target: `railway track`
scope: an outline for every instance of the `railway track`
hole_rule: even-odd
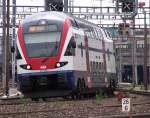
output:
[[[146,96],[150,96],[150,92],[142,91],[137,91],[131,90],[121,89],[117,89],[117,91],[127,92],[133,94],[137,94]]]
[[[27,104],[25,105],[31,104],[35,104],[39,103],[48,102],[46,103],[50,102],[63,101],[61,102],[65,101],[65,99],[58,97],[54,98],[51,98],[41,99],[37,101],[34,101],[28,98],[11,98],[13,99],[8,98],[10,99],[0,100],[0,106],[1,106],[4,105],[2,106],[9,105],[16,105]]]
[[[120,102],[116,102],[118,98],[106,98],[106,104],[102,103],[104,102],[99,102],[95,99],[91,99],[75,100],[66,100],[60,97],[56,97],[58,98],[49,98],[45,101],[41,100],[37,101],[33,101],[30,99],[24,99],[26,98],[18,99],[12,99],[0,100],[0,118],[11,117],[17,118],[21,118],[22,116],[26,116],[26,118],[38,118],[45,117],[60,118],[67,118],[65,117],[74,118],[82,118],[77,115],[79,114],[84,118],[90,117],[86,114],[92,114],[96,115],[89,118],[129,118],[129,116],[128,115],[121,112],[121,104]],[[132,93],[132,101],[133,101],[132,105],[133,111],[132,110],[133,116],[132,118],[150,118],[150,114],[146,109],[150,109],[150,103],[149,96],[137,94]],[[135,109],[142,109],[137,111]],[[54,114],[57,117],[53,117]],[[142,99],[139,98],[142,97]],[[36,116],[39,115],[39,117]],[[9,109],[7,110],[4,109]],[[61,113],[60,117],[59,116]],[[73,114],[74,116],[71,115]]]
[[[120,103],[110,104],[111,105],[102,103],[104,102],[99,102],[93,99],[87,100],[73,100],[67,101],[62,98],[49,98],[51,99],[47,99],[47,101],[41,101],[35,102],[37,101],[32,101],[29,99],[22,99],[22,101],[16,99],[16,101],[12,100],[14,99],[3,101],[0,104],[0,118],[11,117],[18,118],[22,118],[20,117],[25,116],[28,118],[39,118],[44,117],[61,118],[66,118],[66,117],[73,118],[81,118],[78,115],[79,114],[83,116],[81,117],[83,118],[87,118],[88,117],[87,114],[93,114],[96,116],[91,116],[91,118],[129,118],[129,116],[125,114],[124,115],[120,115],[122,114],[121,109],[121,105]],[[135,113],[135,111],[133,111],[133,118],[150,118],[150,114],[148,112],[147,114],[141,111],[141,113]],[[133,107],[146,106],[149,108],[150,108],[150,101],[148,101],[144,100],[139,102],[133,103]],[[111,100],[115,101],[117,101],[112,98],[108,98],[109,103]],[[10,109],[8,110],[4,110],[2,113],[1,109],[3,108],[4,109]],[[72,114],[75,116],[72,116],[72,115],[69,117],[68,114]],[[37,117],[37,115],[42,115],[41,117]],[[61,114],[62,116],[63,117],[59,116],[58,114]],[[57,117],[53,117],[54,114]],[[136,99],[139,98],[138,95]],[[73,114],[78,114],[77,115],[78,116],[75,115]],[[100,115],[105,114],[102,116]],[[117,110],[118,112],[115,111]]]
[[[5,116],[9,117],[9,116],[13,117],[19,115],[23,115],[23,116],[27,114],[29,115],[30,114],[45,113],[47,113],[51,112],[51,113],[55,112],[59,112],[62,111],[60,112],[67,110],[69,110],[65,108],[63,109],[49,109],[51,110],[48,109],[44,110],[30,111],[26,111],[14,112],[4,113],[0,113],[0,118],[1,116]]]
[[[3,94],[3,90],[4,89],[0,88],[0,96],[4,95]]]
[[[52,109],[47,108],[47,109],[36,110],[32,109],[31,111],[27,109],[23,111],[7,112],[0,113],[0,118],[3,117],[11,117],[9,116],[17,118],[19,117],[20,118],[20,116],[29,116],[37,114],[43,114],[62,113],[70,112],[70,110],[68,108],[64,107],[64,108],[62,107],[58,108],[60,107]],[[132,116],[132,118],[150,118],[150,113],[133,113]],[[116,115],[102,116],[98,115],[100,116],[96,116],[96,118],[129,118],[129,115]],[[107,111],[110,107],[116,109],[116,107],[120,107],[121,109],[121,105],[117,104],[113,105],[105,105],[97,107],[97,109],[101,108],[102,109],[107,109]],[[29,102],[27,106],[29,107],[34,106],[34,104],[38,104],[37,103],[41,104],[43,102],[39,102],[35,103],[33,104],[33,102],[30,106]],[[142,103],[141,101],[141,103],[133,104],[134,105],[140,105],[149,104],[149,102]],[[83,111],[83,110],[82,106],[81,108],[78,108],[78,111]],[[82,118],[87,118],[86,116],[84,117],[83,115]],[[89,108],[92,109],[92,108],[93,107]],[[74,118],[76,117],[71,117]],[[51,100],[50,102],[52,102]],[[77,116],[76,118],[78,118]]]
[[[150,118],[150,113],[135,113],[137,114],[132,114],[132,118]],[[110,116],[101,116],[96,118],[130,118],[130,116],[128,115],[112,115]]]

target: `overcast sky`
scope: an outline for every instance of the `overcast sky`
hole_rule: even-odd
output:
[[[99,6],[100,4],[100,0],[72,0],[74,1],[74,5],[83,6]],[[32,5],[30,6],[35,5],[39,5],[43,6],[44,5],[44,1],[46,0],[15,0],[17,1],[17,5]],[[112,6],[113,5],[113,1],[112,3],[113,0],[102,0],[102,5],[105,6]],[[149,1],[150,0],[138,0],[138,2],[146,2],[146,6],[150,5],[149,4],[148,5]],[[3,0],[0,0],[1,1]]]
[[[113,0],[72,0],[75,2],[73,2],[75,6],[94,6],[92,7],[96,6],[100,6],[100,4],[105,7],[108,6],[108,7],[111,6],[111,7],[116,5],[113,3]],[[46,0],[16,0],[17,4],[18,5],[27,6],[25,5],[34,6],[32,5],[38,6],[42,6],[44,5],[44,1]],[[146,6],[149,6],[149,0],[138,0],[138,2],[146,2]],[[104,22],[111,23],[112,23],[112,21],[108,20],[110,21],[106,20],[108,21],[98,21],[98,23],[100,22],[104,24],[106,23]],[[139,20],[141,19],[137,20],[136,21],[136,22],[141,23],[143,24],[143,20]],[[118,23],[118,21],[116,20],[114,21],[113,22],[114,23]],[[149,23],[150,21],[147,20],[147,23]],[[90,20],[93,22],[94,22],[96,21]],[[12,0],[10,0],[11,2],[12,4]],[[70,0],[69,0],[67,1],[72,1]],[[0,0],[1,1],[3,0]],[[103,2],[100,2],[101,1]],[[97,21],[96,22],[97,24]]]

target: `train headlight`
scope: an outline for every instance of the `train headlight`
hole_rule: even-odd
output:
[[[32,68],[30,67],[32,66],[28,65],[25,67],[29,70]]]
[[[56,66],[58,69],[61,65],[59,62],[57,62]]]
[[[57,62],[55,67],[58,68],[63,66],[69,63],[66,61],[64,62]]]
[[[23,64],[25,65],[20,65],[20,67],[24,69],[31,70],[32,69],[31,65],[27,64]]]

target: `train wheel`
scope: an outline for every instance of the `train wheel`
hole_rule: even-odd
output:
[[[30,82],[32,90],[32,91],[36,91],[40,88],[39,87],[37,80],[38,79],[32,78],[31,77]]]
[[[38,102],[39,100],[39,98],[31,98],[32,101],[34,101]]]
[[[43,101],[47,101],[47,99],[43,97],[42,99]]]
[[[77,99],[81,99],[83,96],[83,85],[81,79],[78,79],[77,88],[76,97]]]
[[[116,88],[115,80],[113,79],[111,79],[109,83],[109,87],[107,89],[108,93],[107,91],[108,95],[109,96],[111,97],[114,96],[114,92]]]
[[[70,95],[63,96],[63,99],[68,100],[70,100],[71,96],[70,98],[71,95]]]

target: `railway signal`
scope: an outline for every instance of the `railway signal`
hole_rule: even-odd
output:
[[[127,35],[128,37],[129,33],[130,25],[127,23],[120,23],[118,27],[118,31],[120,35]]]
[[[122,15],[122,19],[126,20],[127,19],[132,19],[137,15],[138,9],[138,0],[116,0],[116,12]]]
[[[133,12],[134,10],[134,2],[122,2],[122,12]]]
[[[45,0],[45,11],[63,11],[63,0]]]

